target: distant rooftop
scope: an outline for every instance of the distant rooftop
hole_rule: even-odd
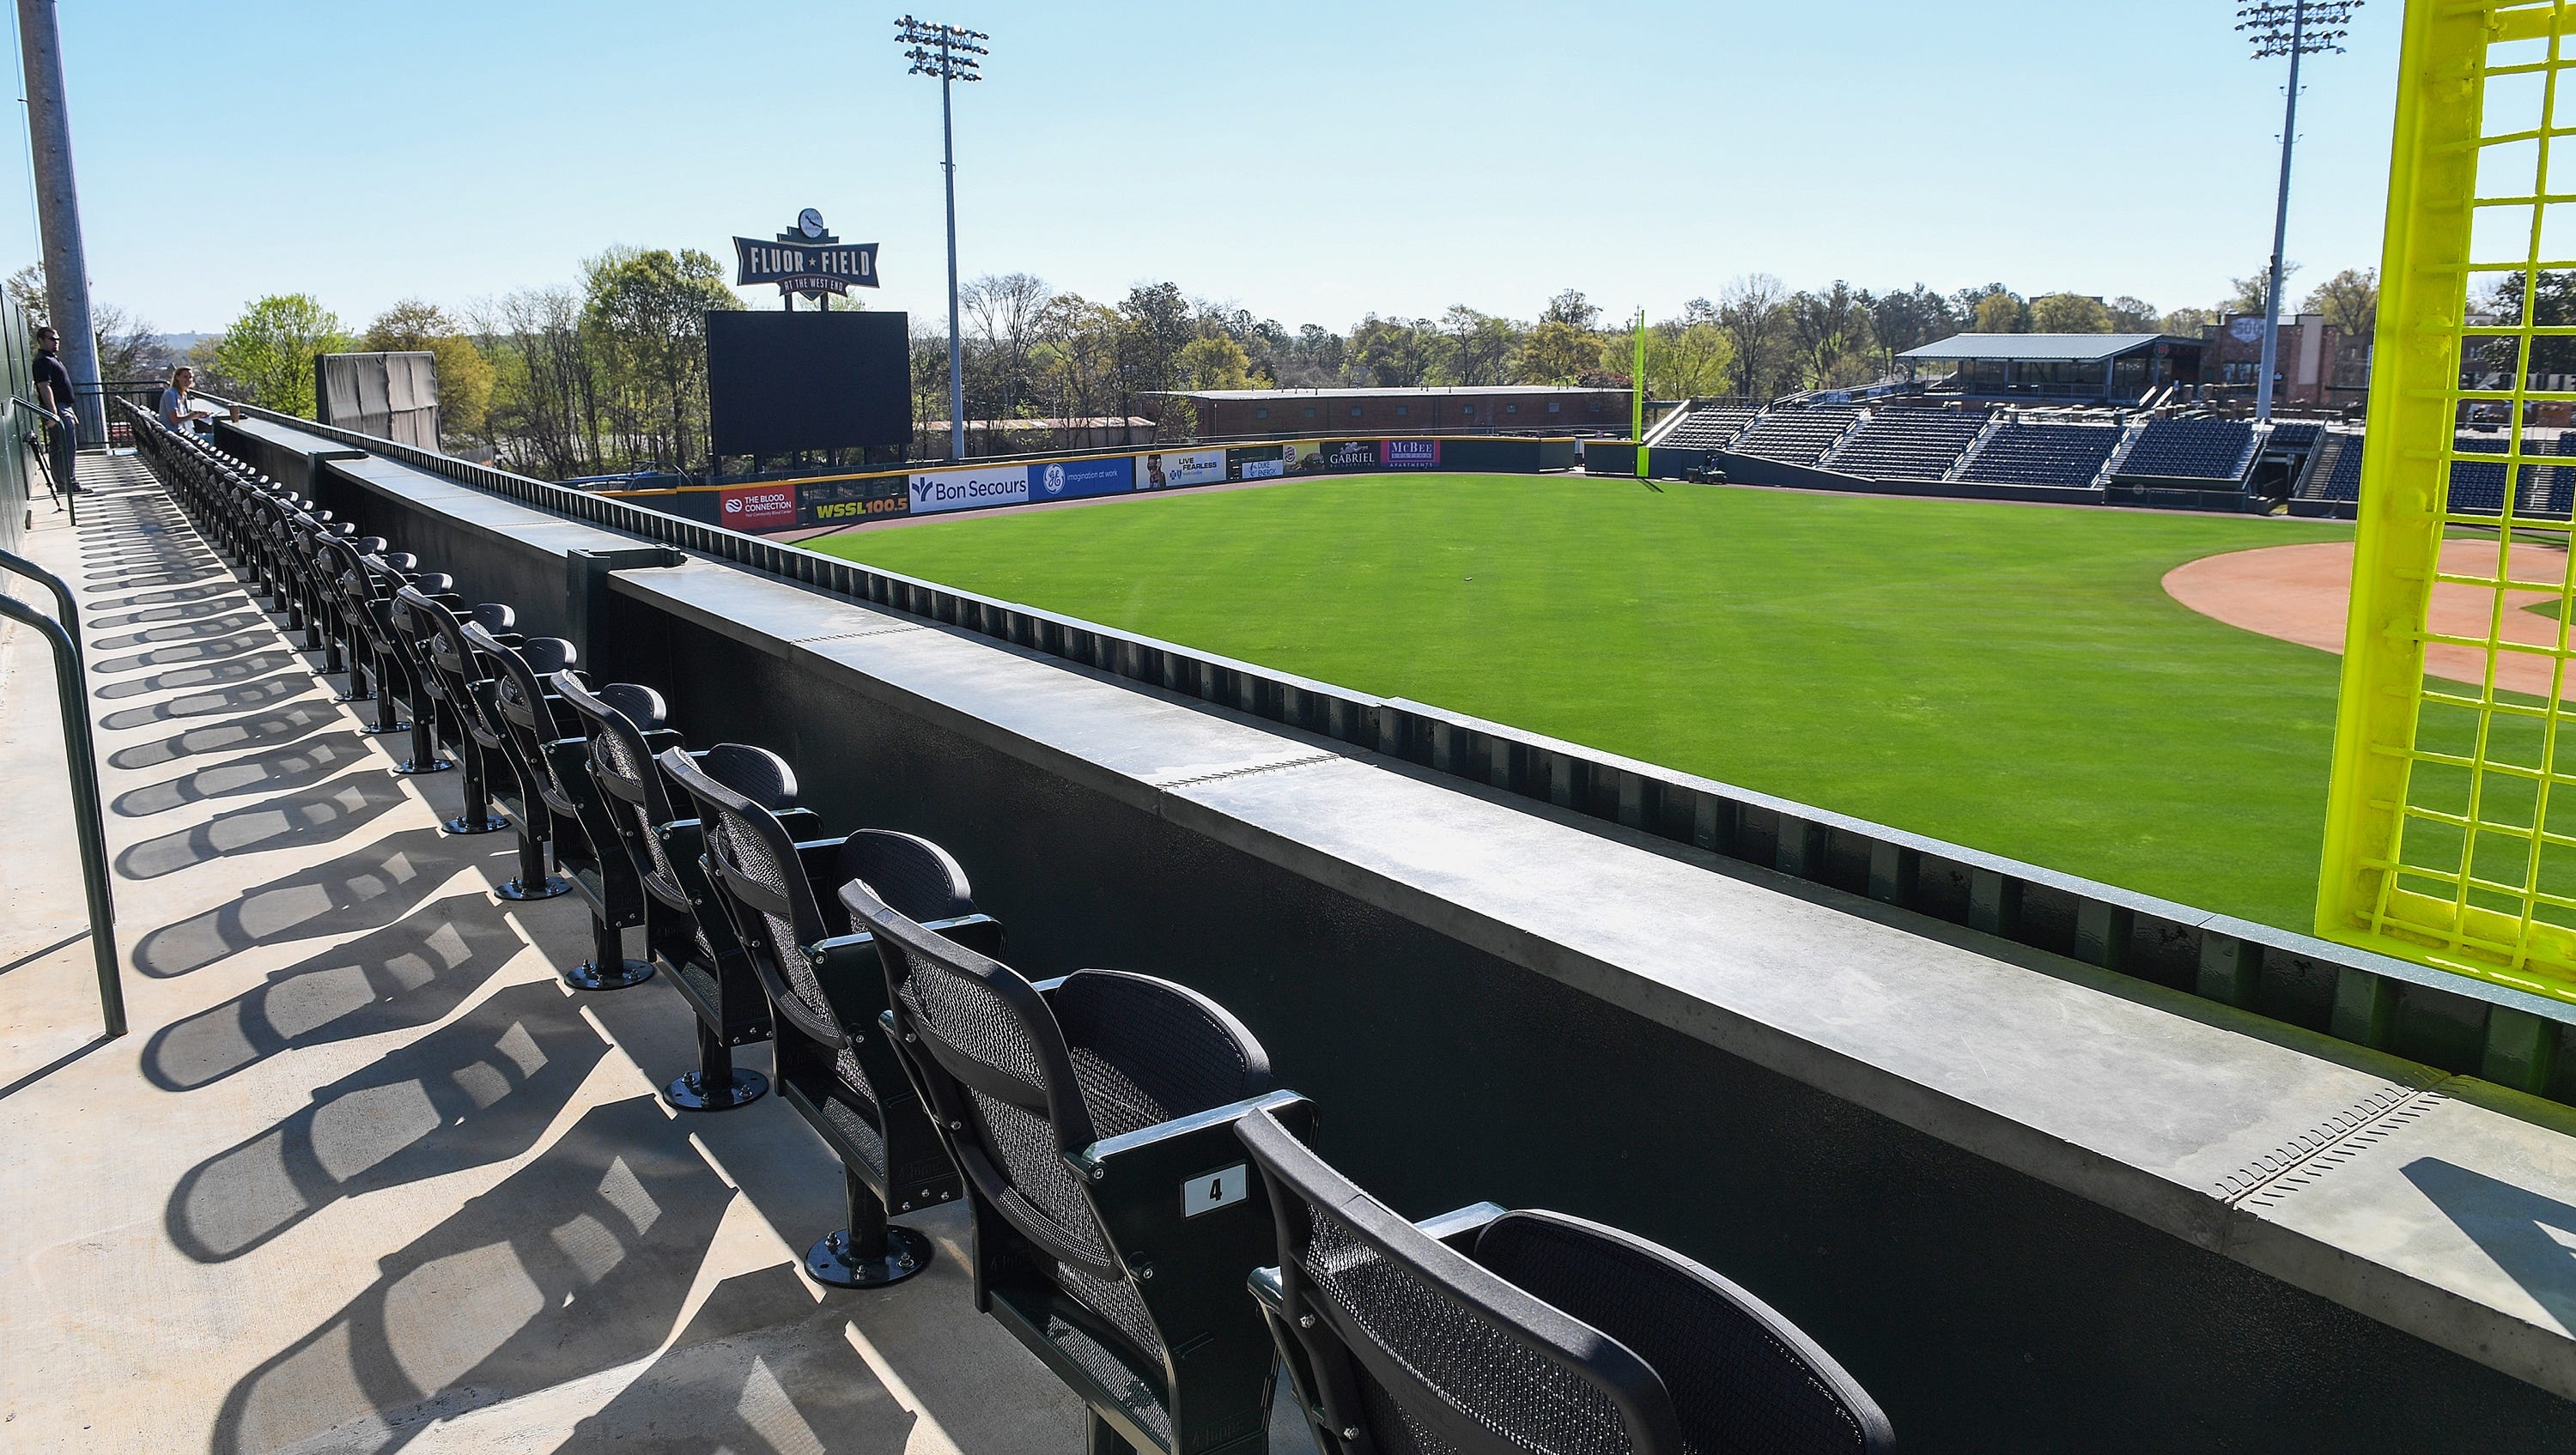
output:
[[[2000,360],[2086,363],[2103,361],[2159,343],[2177,343],[2198,346],[2199,341],[2152,333],[2058,333],[1996,334],[1962,333],[1897,355],[1899,359],[1937,361]]]

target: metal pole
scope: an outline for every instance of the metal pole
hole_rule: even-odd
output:
[[[2277,193],[2275,235],[2267,287],[2265,329],[2257,386],[2256,414],[2259,422],[2271,421],[2278,352],[2278,329],[2283,283],[2286,222],[2289,199],[2301,60],[2304,43],[2305,0],[2295,0],[2290,51],[2290,66]]]
[[[1636,442],[1635,475],[1638,479],[1649,478],[1649,457],[1645,440],[1646,362],[1645,328],[1645,311],[1641,306],[1636,315],[1633,339],[1633,411],[1632,436]]]
[[[95,445],[106,442],[106,425],[67,118],[67,108],[54,0],[18,0],[17,6],[30,139],[50,320],[61,336],[63,362],[74,383],[82,438]]]
[[[948,256],[951,447],[951,462],[962,462],[966,456],[965,442],[957,237],[955,210],[955,173],[950,70],[945,32],[941,40],[942,66],[943,159],[946,181],[946,211]]]

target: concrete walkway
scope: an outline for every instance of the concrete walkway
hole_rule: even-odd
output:
[[[132,458],[90,457],[81,526],[40,514],[28,551],[80,590],[133,1034],[101,1042],[46,657],[31,633],[11,632],[0,690],[0,772],[12,820],[0,857],[13,900],[0,925],[0,1150],[10,1212],[0,1226],[0,1441],[8,1451],[398,1451],[1065,1452],[1079,1447],[1080,1411],[1061,1386],[969,1302],[958,1209],[919,1222],[941,1243],[933,1270],[891,1291],[828,1292],[800,1276],[797,1251],[841,1220],[838,1165],[776,1097],[728,1114],[679,1119],[653,1090],[694,1063],[693,1018],[668,984],[584,997],[561,988],[553,968],[586,956],[587,916],[576,898],[503,908],[489,889],[511,873],[515,836],[446,837],[458,775],[396,779],[383,743],[367,737]]]

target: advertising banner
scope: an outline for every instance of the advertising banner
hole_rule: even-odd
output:
[[[1380,461],[1379,448],[1381,442],[1374,440],[1324,441],[1319,447],[1322,468],[1330,470],[1361,470],[1378,468]]]
[[[1281,477],[1287,473],[1287,447],[1280,445],[1262,445],[1228,449],[1228,480],[1250,480]]]
[[[1134,488],[1136,459],[1121,455],[1113,458],[1056,462],[1029,466],[1028,500],[1035,502],[1062,499],[1075,499],[1127,493]]]
[[[909,508],[911,514],[929,514],[983,506],[1025,503],[1029,499],[1030,466],[1014,464],[1005,466],[958,468],[912,474],[909,478]]]
[[[909,494],[903,476],[851,480],[806,482],[799,488],[798,507],[803,523],[810,525],[850,524],[866,519],[905,515],[909,509]]]
[[[1320,443],[1312,441],[1286,443],[1281,446],[1284,470],[1287,475],[1321,473],[1327,468]]]
[[[1440,463],[1440,441],[1429,439],[1397,439],[1383,442],[1380,459],[1384,469],[1423,469],[1436,468]]]
[[[791,527],[798,525],[797,487],[792,484],[779,483],[726,488],[720,494],[718,523],[729,529],[752,532]]]
[[[1136,489],[1151,490],[1224,482],[1227,478],[1227,452],[1222,449],[1197,449],[1146,453],[1139,457]]]

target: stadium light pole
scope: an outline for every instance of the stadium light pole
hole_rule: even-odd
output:
[[[949,320],[951,459],[961,463],[965,456],[961,321],[955,202],[955,173],[951,95],[953,81],[980,81],[979,58],[990,53],[982,43],[990,38],[986,33],[951,25],[920,21],[907,14],[896,21],[898,43],[908,47],[904,54],[912,63],[909,74],[934,76],[942,87],[943,167],[945,174]]]
[[[2287,55],[2289,68],[2276,203],[2275,231],[2266,288],[2264,337],[2257,386],[2257,421],[2271,420],[2278,347],[2279,320],[2284,268],[2285,240],[2302,57],[2309,54],[2341,53],[2352,16],[2363,0],[2262,0],[2239,5],[2235,29],[2249,35],[2255,60]]]

